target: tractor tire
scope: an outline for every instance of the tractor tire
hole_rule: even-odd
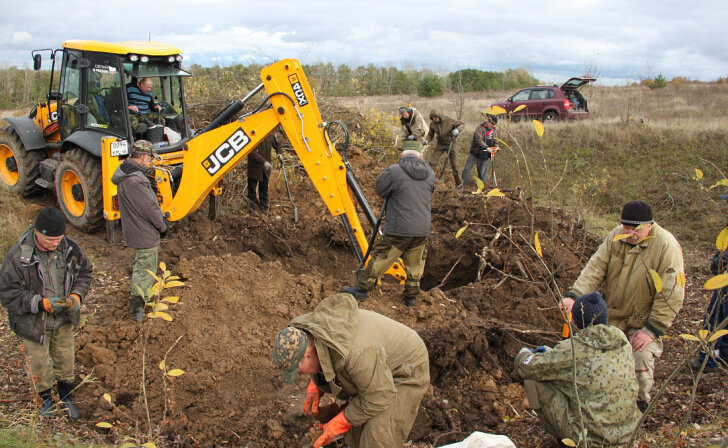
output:
[[[547,111],[543,114],[543,121],[546,122],[558,122],[560,119],[559,115],[556,111],[551,110]]]
[[[0,129],[0,180],[4,186],[12,192],[21,195],[25,198],[34,196],[41,192],[44,188],[34,182],[39,175],[39,163],[47,157],[43,151],[26,151],[21,141],[13,129],[9,126]]]
[[[62,155],[55,173],[55,188],[59,206],[69,223],[85,233],[91,233],[100,228],[104,223],[103,210],[102,183],[102,170],[99,158],[79,148],[74,148]]]

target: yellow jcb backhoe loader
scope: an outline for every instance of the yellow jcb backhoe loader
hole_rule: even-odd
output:
[[[228,105],[203,129],[193,132],[187,123],[183,78],[191,75],[181,69],[182,51],[170,45],[153,42],[133,42],[111,43],[75,40],[64,42],[61,49],[33,51],[34,68],[40,70],[43,52],[49,52],[54,68],[58,54],[62,56],[58,91],[49,89],[46,102],[38,104],[27,117],[6,118],[10,125],[0,131],[0,180],[14,192],[30,197],[44,187],[55,191],[60,208],[71,224],[85,232],[91,232],[106,224],[107,241],[119,242],[119,213],[116,187],[111,181],[112,173],[130,153],[134,140],[143,138],[152,142],[158,155],[154,168],[161,208],[170,221],[179,220],[197,209],[205,199],[209,198],[211,219],[217,216],[223,177],[280,125],[330,212],[340,216],[360,263],[367,251],[368,243],[356,210],[355,197],[372,226],[376,219],[359,186],[346,157],[348,131],[343,123],[323,121],[299,61],[286,59],[264,68],[261,73],[262,83],[245,97]],[[152,78],[155,103],[161,106],[159,124],[131,114],[126,89],[145,78]],[[331,142],[328,131],[334,126],[342,127],[347,140],[339,154]],[[267,95],[256,109],[231,122],[254,96],[263,90]],[[386,272],[402,282],[406,277],[400,262],[395,264]]]

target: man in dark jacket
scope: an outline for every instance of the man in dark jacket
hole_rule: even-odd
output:
[[[433,109],[430,113],[430,117],[431,121],[428,133],[422,145],[427,145],[436,135],[436,147],[427,151],[427,161],[434,169],[438,169],[442,157],[449,153],[449,161],[452,169],[456,187],[460,186],[461,182],[457,160],[457,153],[455,140],[458,135],[464,126],[463,122],[452,119],[444,115]]]
[[[55,378],[62,406],[71,420],[78,418],[79,413],[72,400],[72,392],[74,388],[74,342],[73,329],[78,325],[80,317],[80,306],[88,291],[92,280],[92,265],[82,249],[75,241],[65,236],[65,216],[55,207],[47,207],[38,213],[34,226],[23,233],[18,242],[10,248],[0,269],[0,300],[7,309],[11,329],[21,338],[30,361],[33,383],[42,400],[40,411],[41,416],[51,416],[53,406],[51,390]]]
[[[258,145],[248,156],[247,177],[248,175],[247,193],[251,208],[257,208],[264,213],[268,213],[269,206],[268,191],[269,180],[272,168],[271,161],[271,154],[273,147],[277,154],[281,156],[282,151],[277,142],[274,133],[271,133],[262,141]],[[278,160],[283,160],[280,156]]]
[[[145,140],[138,140],[134,143],[132,154],[118,167],[111,180],[117,187],[122,229],[126,245],[133,248],[135,252],[131,289],[129,302],[133,320],[139,322],[143,321],[145,302],[144,297],[150,297],[148,292],[154,283],[154,279],[147,271],[157,272],[160,236],[165,237],[169,230],[169,225],[162,212],[149,178],[153,173],[151,166],[153,159],[153,148],[151,143]]]
[[[291,384],[299,374],[311,375],[304,404],[304,414],[318,416],[320,398],[326,393],[346,402],[341,411],[323,426],[323,433],[314,444],[316,448],[327,445],[337,436],[344,434],[348,448],[402,447],[406,441],[417,414],[421,400],[429,386],[429,360],[426,346],[417,333],[405,325],[375,312],[360,309],[350,294],[336,294],[322,300],[312,312],[296,317],[278,335],[274,344],[273,357],[275,365],[281,368],[284,381]]]
[[[641,417],[636,404],[638,385],[633,372],[635,364],[630,343],[627,338],[618,328],[608,325],[608,312],[606,303],[597,291],[577,298],[572,308],[575,331],[573,340],[563,340],[553,348],[539,347],[535,349],[523,348],[516,357],[515,366],[518,373],[524,380],[524,386],[530,407],[536,411],[540,422],[550,434],[559,440],[569,438],[578,443],[582,431],[581,422],[583,421],[589,446],[610,446],[627,442]],[[578,392],[576,397],[574,381]]]
[[[404,297],[406,306],[413,307],[420,292],[420,280],[423,274],[427,254],[426,241],[430,231],[432,194],[434,190],[434,172],[427,163],[422,160],[419,143],[410,139],[404,146],[399,163],[389,167],[379,175],[376,181],[376,193],[387,199],[385,224],[382,237],[376,242],[370,259],[365,269],[358,274],[355,287],[345,286],[342,290],[351,294],[361,301],[366,300],[366,293],[376,287],[377,279],[401,256],[407,277],[405,282]]]
[[[703,328],[712,332],[722,324],[728,317],[728,285],[722,288],[714,290],[712,297],[705,314],[703,322]],[[704,373],[713,373],[718,371],[719,363],[723,365],[724,369],[728,367],[728,334],[718,338],[711,349],[711,354],[705,362],[706,352],[701,352],[699,357],[695,358],[690,361],[690,365],[694,370],[698,371],[705,361]],[[711,273],[715,276],[726,273],[728,273],[728,249],[724,249],[722,253],[719,249],[715,254],[710,265]],[[728,195],[720,195],[726,202],[726,207],[728,210]]]
[[[497,116],[488,114],[486,121],[478,125],[474,133],[469,152],[462,175],[463,181],[463,186],[467,186],[472,168],[477,165],[477,169],[478,177],[485,183],[487,182],[488,168],[492,153],[497,144],[496,137],[495,123],[497,123]]]

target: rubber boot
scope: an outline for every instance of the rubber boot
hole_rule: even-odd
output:
[[[354,286],[346,286],[342,287],[342,292],[351,294],[358,301],[362,302],[366,300],[366,298],[367,292],[365,291],[360,290]]]
[[[72,420],[78,419],[80,414],[73,402],[72,392],[74,387],[73,383],[69,383],[58,381],[58,392],[62,405],[65,409],[68,417]]]
[[[51,390],[49,389],[38,393],[43,403],[39,409],[40,416],[45,417],[51,417],[52,415],[53,404]]]
[[[135,296],[132,296],[129,300],[130,307],[131,311],[132,319],[135,322],[139,322],[143,321],[144,317],[144,307],[145,303],[143,298]]]
[[[416,297],[414,296],[404,296],[404,301],[406,306],[409,307],[414,307],[416,304]]]

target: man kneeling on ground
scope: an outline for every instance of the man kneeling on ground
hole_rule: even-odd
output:
[[[553,348],[541,347],[534,349],[523,348],[516,357],[515,364],[518,373],[524,380],[524,387],[531,408],[535,410],[546,431],[560,441],[567,437],[578,443],[581,431],[580,406],[589,446],[608,446],[626,442],[635,428],[641,415],[636,403],[638,387],[634,371],[634,360],[630,343],[622,331],[616,327],[608,325],[608,311],[606,305],[598,291],[579,297],[574,303],[572,310],[574,330],[577,399],[572,379],[572,341],[568,339],[562,341]]]

